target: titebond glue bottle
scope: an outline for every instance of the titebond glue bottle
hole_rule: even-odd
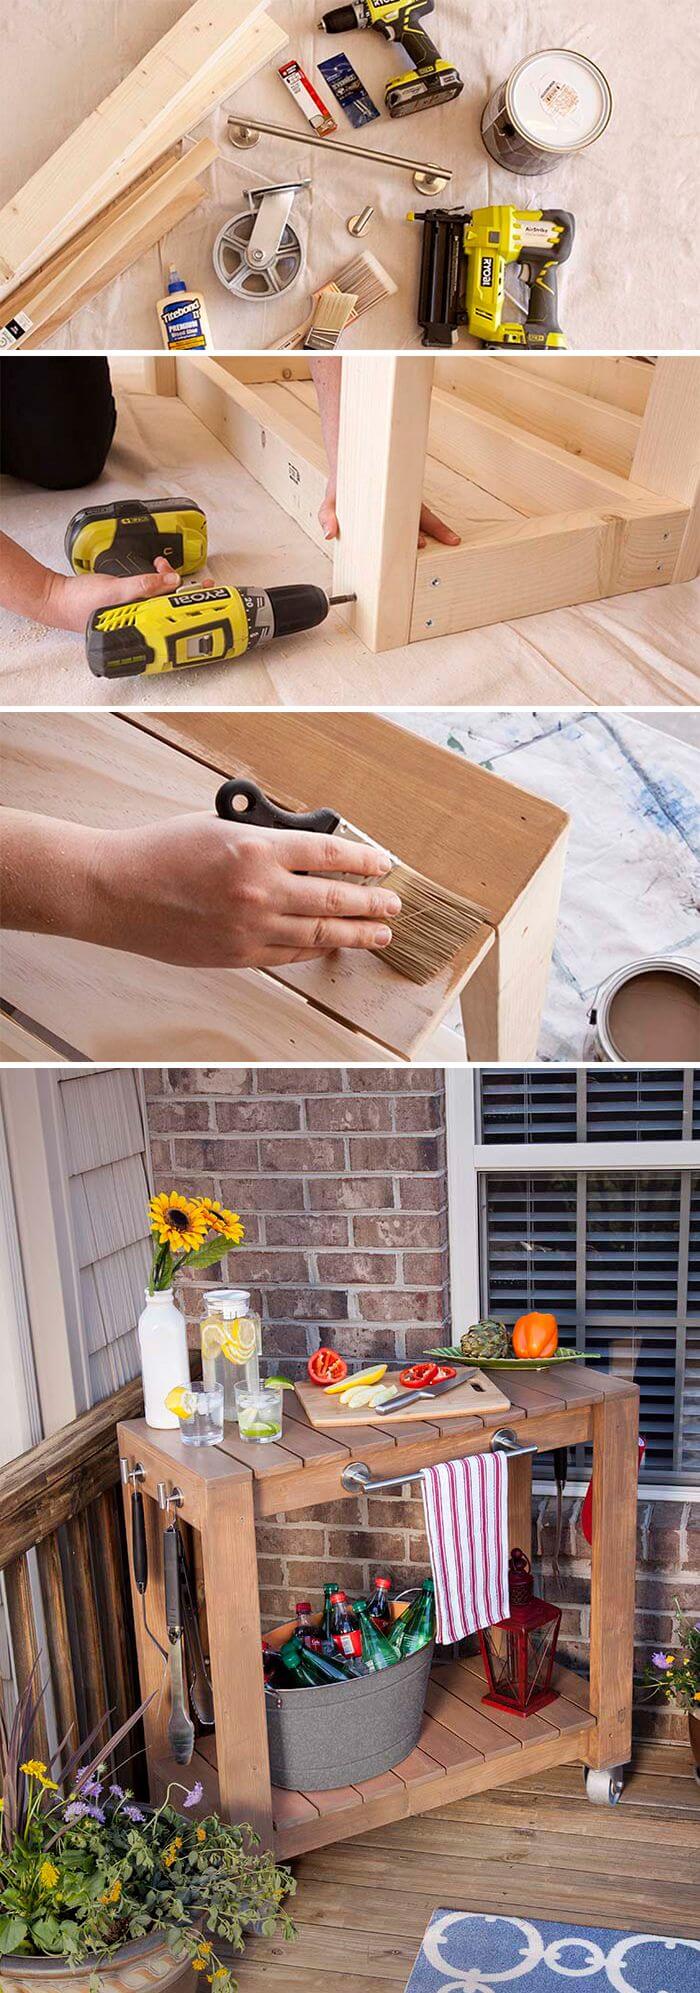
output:
[[[168,350],[182,350],[205,349],[212,343],[204,299],[198,292],[188,290],[184,281],[172,264],[169,270],[168,290],[166,296],[158,301],[157,310],[163,343]]]

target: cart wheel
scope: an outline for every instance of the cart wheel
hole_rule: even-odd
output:
[[[622,1767],[617,1767],[610,1770],[589,1768],[584,1774],[586,1793],[591,1804],[601,1806],[607,1805],[614,1806],[619,1803],[622,1793],[624,1780]]]

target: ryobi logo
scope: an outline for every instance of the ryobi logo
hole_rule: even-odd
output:
[[[493,272],[494,266],[493,257],[489,255],[484,255],[481,261],[481,283],[484,288],[490,288],[493,283]]]

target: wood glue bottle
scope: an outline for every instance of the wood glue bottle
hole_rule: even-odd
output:
[[[196,291],[189,291],[173,264],[169,269],[168,293],[158,301],[157,310],[163,344],[170,351],[205,349],[212,343],[204,298]]]

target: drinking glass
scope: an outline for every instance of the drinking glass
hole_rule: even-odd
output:
[[[198,1389],[192,1386],[191,1395],[194,1402],[191,1413],[180,1421],[180,1435],[184,1443],[196,1446],[221,1444],[223,1437],[224,1394],[222,1385],[216,1385],[209,1389]]]
[[[261,1382],[256,1390],[243,1385],[237,1385],[235,1394],[236,1412],[241,1437],[257,1443],[270,1443],[281,1438],[283,1397],[282,1388]]]

